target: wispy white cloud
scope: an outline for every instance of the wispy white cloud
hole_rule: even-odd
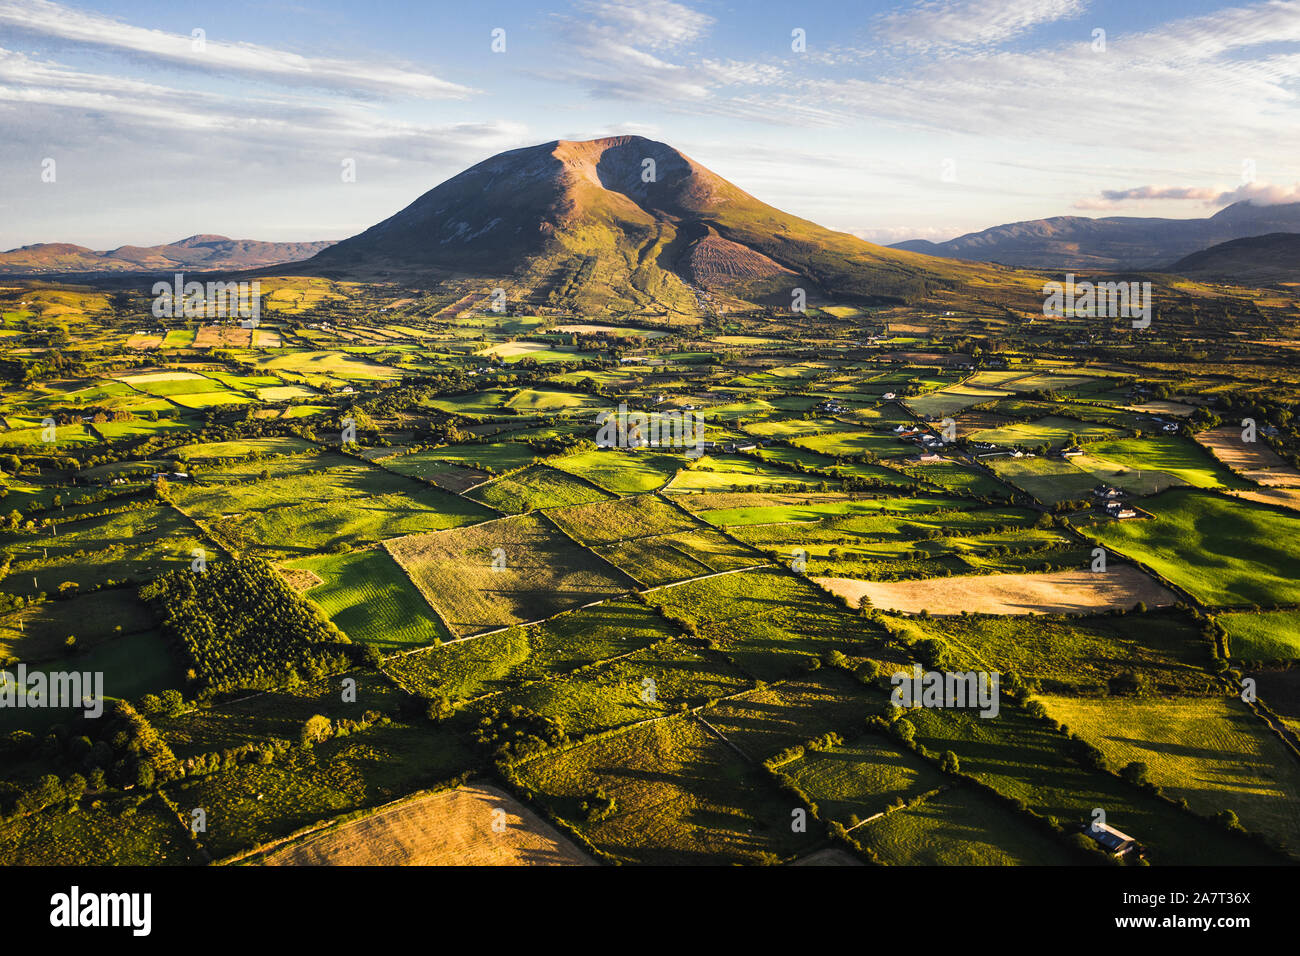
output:
[[[179,148],[178,135],[186,132],[218,137],[224,151],[234,156],[254,150],[283,156],[318,150],[329,156],[342,150],[385,159],[427,153],[431,144],[449,153],[464,149],[467,155],[521,144],[526,128],[520,123],[491,121],[426,124],[391,119],[377,123],[370,104],[342,98],[314,98],[290,92],[232,96],[71,69],[0,47],[0,110],[12,142],[39,138],[48,142],[51,130],[68,137],[79,125],[65,121],[68,115],[111,117],[121,131],[136,130],[138,149],[148,149],[151,142]]]
[[[1143,200],[1214,200],[1224,191],[1220,188],[1204,187],[1180,187],[1156,185],[1148,185],[1118,190],[1102,190],[1102,199],[1110,201]]]
[[[882,15],[876,19],[876,33],[887,42],[914,52],[934,52],[992,47],[1019,36],[1042,24],[1078,17],[1087,8],[1086,0],[922,0],[909,8]]]
[[[825,125],[831,118],[813,105],[786,94],[792,78],[780,63],[705,57],[692,48],[708,38],[715,19],[674,0],[615,0],[598,3],[582,0],[574,6],[575,13],[557,15],[552,19],[560,49],[550,66],[532,72],[539,78],[583,88],[591,98],[623,100],[654,104],[669,111],[797,125]],[[753,95],[762,89],[763,98]]]
[[[1104,53],[1093,49],[1090,39],[1030,52],[1001,51],[906,58],[895,70],[870,77],[822,76],[801,81],[798,95],[844,117],[869,118],[907,127],[1074,147],[1095,153],[1103,149],[1130,148],[1155,152],[1204,154],[1207,129],[1214,129],[1214,147],[1246,157],[1261,149],[1294,154],[1300,147],[1300,123],[1295,122],[1300,55],[1286,47],[1300,42],[1300,3],[1272,1],[1176,21],[1142,33],[1110,35]]]
[[[371,61],[307,57],[280,49],[247,42],[235,43],[138,27],[101,14],[77,10],[49,0],[0,0],[0,28],[92,47],[108,48],[137,57],[198,70],[256,76],[284,83],[434,99],[467,97],[475,91],[412,66]]]
[[[591,0],[581,0],[576,6],[590,27],[589,37],[609,40],[621,37],[635,37],[636,44],[659,50],[674,49],[703,38],[714,24],[714,18],[672,0],[616,0],[612,2],[595,2]]]

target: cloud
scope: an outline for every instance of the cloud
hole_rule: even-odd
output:
[[[613,2],[595,2],[584,0],[576,5],[592,28],[591,35],[607,38],[624,37],[635,37],[638,43],[654,49],[672,49],[703,38],[714,23],[713,18],[672,0],[617,0]]]
[[[1039,25],[1080,16],[1086,8],[1086,0],[923,0],[909,9],[882,15],[876,18],[876,32],[887,42],[915,52],[933,52],[996,46],[1025,33]]]
[[[270,47],[246,42],[234,43],[195,37],[133,26],[105,15],[75,10],[49,0],[0,0],[0,26],[19,32],[85,46],[108,48],[137,57],[192,69],[255,76],[284,83],[432,99],[465,98],[476,91],[410,66],[381,62],[307,57]]]
[[[1149,185],[1120,190],[1102,190],[1102,199],[1112,201],[1137,200],[1212,200],[1221,194],[1222,189],[1199,187],[1178,187]]]
[[[1089,34],[1074,42],[1023,52],[996,50],[907,57],[875,76],[822,75],[801,80],[795,94],[841,116],[844,124],[871,119],[909,128],[1058,146],[1128,148],[1166,155],[1176,152],[1206,153],[1205,129],[1214,129],[1214,147],[1221,153],[1254,156],[1267,144],[1270,151],[1283,155],[1300,151],[1300,123],[1294,122],[1300,71],[1300,3],[1273,1],[1171,22],[1140,34],[1110,33],[1105,51],[1094,51]]]
[[[829,125],[831,118],[811,103],[784,94],[791,81],[787,70],[778,63],[704,57],[690,48],[706,39],[715,22],[713,18],[672,0],[620,0],[598,3],[582,0],[574,6],[577,15],[562,14],[553,16],[559,49],[550,66],[530,72],[540,79],[577,86],[595,99],[650,103],[670,112],[729,117],[799,126]]]
[[[110,122],[116,134],[135,140],[135,149],[161,148],[163,142],[181,156],[183,134],[203,134],[210,142],[192,144],[196,151],[210,150],[212,141],[220,141],[222,151],[234,156],[254,150],[281,157],[319,150],[326,156],[361,154],[385,161],[400,157],[425,156],[436,152],[473,154],[520,144],[526,130],[522,124],[489,121],[436,124],[377,119],[371,105],[346,99],[311,97],[288,93],[226,95],[169,86],[99,73],[82,72],[0,47],[0,110],[11,146],[18,148],[27,142],[78,148],[100,135],[82,128],[90,122],[101,127]],[[80,117],[76,124],[66,121],[69,114]]]
[[[1261,206],[1300,202],[1300,183],[1289,186],[1263,183],[1249,183],[1219,194],[1214,201],[1214,205],[1224,205],[1241,201],[1247,201],[1254,205]]]
[[[1300,183],[1290,186],[1257,182],[1253,182],[1230,189],[1222,186],[1206,187],[1179,187],[1150,185],[1116,190],[1102,190],[1100,198],[1079,200],[1073,204],[1073,208],[1084,210],[1110,210],[1120,208],[1124,202],[1158,200],[1195,200],[1212,207],[1221,207],[1237,202],[1246,201],[1258,206],[1300,202]]]
[[[899,226],[861,227],[844,230],[864,240],[882,245],[888,245],[907,240],[925,239],[935,242],[943,242],[966,231],[955,226],[946,225],[944,226]]]

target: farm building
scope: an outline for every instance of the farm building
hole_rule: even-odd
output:
[[[1108,501],[1105,506],[1105,511],[1108,516],[1118,519],[1124,519],[1136,517],[1137,512],[1134,509],[1123,503],[1118,501]]]
[[[1114,856],[1123,857],[1135,852],[1141,857],[1141,848],[1137,841],[1130,836],[1106,824],[1093,824],[1084,826],[1084,832],[1092,839]]]

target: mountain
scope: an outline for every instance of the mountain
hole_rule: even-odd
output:
[[[1205,248],[1231,240],[1277,232],[1300,232],[1300,202],[1260,207],[1245,201],[1232,204],[1209,218],[1179,219],[1129,217],[1059,217],[1006,224],[939,243],[916,239],[894,244],[891,248],[965,260],[997,262],[1027,268],[1057,270],[1065,268],[1128,269],[1156,268]]]
[[[87,273],[120,273],[183,270],[206,271],[249,269],[296,261],[311,257],[332,244],[328,242],[267,242],[252,240],[235,240],[216,235],[196,235],[168,244],[148,247],[124,246],[108,251],[98,252],[82,246],[64,243],[39,243],[0,253],[0,274]]]
[[[1272,233],[1265,235],[1232,240],[1189,255],[1169,266],[1165,271],[1196,278],[1221,279],[1246,283],[1300,282],[1300,233]]]
[[[810,300],[833,293],[843,300],[911,301],[989,274],[990,270],[873,245],[848,234],[833,231],[769,206],[666,144],[634,135],[579,142],[557,141],[497,154],[440,184],[391,217],[295,266],[297,272],[335,278],[429,280],[464,279],[501,281],[530,302],[598,310],[668,313],[697,310],[697,298],[722,297],[789,307],[793,288],[804,288]]]

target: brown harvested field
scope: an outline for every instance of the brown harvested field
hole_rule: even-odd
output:
[[[813,578],[824,589],[855,604],[865,594],[875,608],[911,613],[927,610],[932,614],[957,615],[964,611],[1008,615],[1097,612],[1131,607],[1140,601],[1151,607],[1171,606],[1176,600],[1175,594],[1135,567],[1118,564],[1101,573],[1079,570],[1043,573],[971,575],[893,582],[876,582],[845,578]]]
[[[383,544],[457,636],[546,618],[562,611],[632,590],[633,583],[601,559],[573,543],[551,523],[539,515],[530,514],[493,520],[467,527],[407,536],[387,541]]]
[[[235,327],[206,325],[199,328],[196,334],[193,347],[198,348],[247,347],[251,345],[254,330]]]
[[[478,784],[404,801],[322,832],[317,832],[292,845],[275,850],[262,860],[263,865],[280,866],[326,865],[339,866],[470,866],[595,865],[591,859],[550,825],[509,795],[490,785]]]
[[[255,329],[252,343],[253,347],[262,348],[277,348],[281,347],[282,341],[279,332],[273,330]]]
[[[1237,497],[1264,504],[1269,504],[1300,511],[1300,488],[1283,488],[1273,487],[1256,491],[1234,491],[1229,493]]]
[[[1223,463],[1248,479],[1264,486],[1287,487],[1300,487],[1300,471],[1287,464],[1260,438],[1254,442],[1242,442],[1242,429],[1237,426],[1226,426],[1197,434],[1196,439]]]
[[[163,336],[159,335],[131,335],[127,339],[125,344],[128,349],[151,350],[160,348],[163,341]]]

